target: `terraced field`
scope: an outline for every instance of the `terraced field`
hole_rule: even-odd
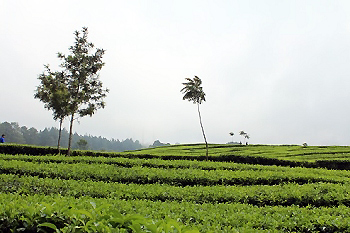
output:
[[[7,153],[0,154],[0,232],[172,232],[350,232],[350,177],[349,164],[350,147],[253,146],[210,145],[209,151],[210,161],[205,161],[205,146],[198,144],[173,146],[118,153],[75,152],[75,156],[68,157],[60,155],[26,153],[14,154],[10,146],[0,146],[0,151]],[[39,150],[28,147],[28,152]],[[26,152],[23,146],[18,151]]]

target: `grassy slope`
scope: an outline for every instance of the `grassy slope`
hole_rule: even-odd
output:
[[[310,146],[306,147],[294,145],[251,145],[247,146],[235,145],[219,145],[213,144],[209,146],[209,156],[225,156],[229,155],[238,156],[253,156],[285,160],[305,162],[314,162],[318,160],[346,160],[350,161],[350,147],[346,146]],[[144,149],[141,150],[124,152],[130,154],[149,154],[159,156],[164,156],[168,155],[177,156],[203,156],[205,153],[205,145],[201,144],[195,144],[193,145],[178,145]]]

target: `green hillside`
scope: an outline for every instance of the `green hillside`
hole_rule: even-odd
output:
[[[246,146],[220,145],[209,145],[209,161],[205,161],[205,144],[160,147],[120,153],[108,153],[85,151],[76,151],[74,156],[53,155],[51,149],[10,145],[1,145],[0,150],[8,152],[0,155],[0,232],[38,232],[212,232],[350,232],[350,172],[347,168],[350,147],[317,147],[252,145]],[[338,170],[324,168],[322,161],[337,167]],[[28,153],[17,153],[26,149]],[[48,150],[52,154],[44,154]]]
[[[285,145],[248,145],[250,146],[242,145],[217,145],[213,144],[209,146],[211,156],[226,156],[230,155],[239,156],[251,156],[269,158],[285,160],[314,162],[318,160],[350,160],[350,147],[346,146],[309,146]],[[180,145],[159,147],[139,150],[127,153],[140,154],[148,154],[160,156],[168,155],[183,156],[203,156],[205,153],[205,146],[201,144],[194,145]]]
[[[247,146],[243,145],[210,145],[209,160],[215,161],[245,163],[253,164],[270,165],[296,166],[309,167],[322,167],[332,169],[350,169],[350,147],[346,146],[308,146],[286,145],[251,145]],[[141,151],[126,152],[129,154],[142,155],[152,157],[160,157],[164,159],[186,159],[205,160],[205,146],[201,144],[191,145],[168,146],[139,150]]]

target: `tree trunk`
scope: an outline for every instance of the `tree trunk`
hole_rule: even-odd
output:
[[[57,150],[58,148],[58,154],[60,154],[60,144],[61,136],[62,128],[63,118],[61,118],[60,121],[59,133],[58,140]]]
[[[197,103],[198,109],[197,107],[199,116],[200,124],[202,131],[206,146],[206,160],[208,160],[208,145],[204,130],[202,123],[201,115],[200,112],[199,107],[199,103]]]
[[[70,155],[72,140],[72,131],[74,119],[74,113],[72,113],[70,122],[70,126],[69,139],[67,154],[67,156],[71,156]]]

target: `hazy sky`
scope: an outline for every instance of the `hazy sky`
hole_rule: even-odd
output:
[[[250,143],[276,144],[301,144],[305,142],[312,145],[350,145],[350,0],[251,0],[172,0],[136,0],[124,1],[60,0],[0,0],[0,88],[1,92],[0,113],[0,122],[14,122],[41,130],[47,127],[58,127],[58,123],[52,119],[52,115],[39,100],[33,98],[34,90],[39,84],[38,76],[44,69],[44,64],[49,64],[53,70],[59,70],[57,52],[68,54],[68,47],[74,44],[74,31],[89,27],[89,39],[95,46],[107,50],[103,60],[106,64],[100,73],[100,79],[110,91],[106,100],[106,108],[100,110],[92,117],[85,117],[74,123],[74,129],[77,133],[119,139],[133,138],[148,145],[158,138],[161,142],[180,143],[203,142],[196,106],[188,101],[183,101],[180,91],[186,78],[193,78],[195,74],[202,79],[207,100],[201,106],[204,127],[209,143],[225,143],[232,140],[228,132],[235,132],[234,141],[244,140],[237,134],[241,129],[251,135]],[[68,129],[68,119],[64,125]]]

